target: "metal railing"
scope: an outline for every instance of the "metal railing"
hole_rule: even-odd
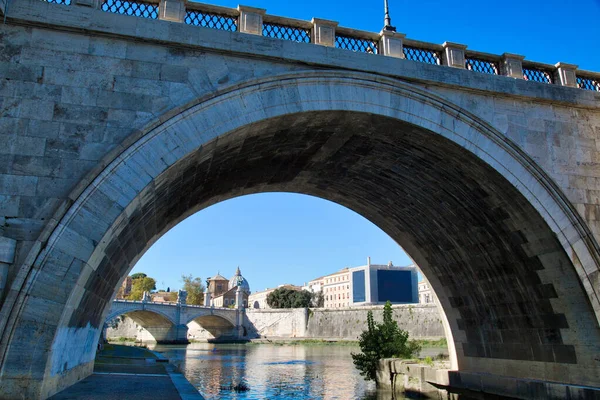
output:
[[[183,22],[189,25],[233,32],[245,30],[240,28],[240,10],[200,3],[188,2]],[[586,90],[600,92],[600,74],[586,71],[576,71],[576,82],[563,83],[558,78],[557,67],[552,65],[523,61],[523,80],[548,84],[564,84]],[[268,15],[264,15],[262,25],[257,33],[269,38],[304,43],[312,43],[315,39],[313,33],[314,25],[310,22]],[[334,33],[333,42],[325,45],[341,49],[370,54],[382,54],[380,34],[333,26]],[[103,0],[99,6],[105,12],[153,19],[159,18],[159,0],[137,1],[115,0]],[[434,65],[444,65],[444,49],[441,45],[405,39],[401,43],[403,59]],[[465,61],[464,68],[471,71],[493,75],[503,75],[500,66],[503,62],[502,56],[472,51],[464,51]],[[73,0],[42,0],[52,4],[70,5]]]
[[[550,84],[554,83],[554,71],[552,66],[543,66],[539,64],[529,63],[523,63],[523,68],[524,80]]]
[[[600,77],[595,78],[582,76],[577,76],[577,85],[580,89],[596,91],[600,92]]]
[[[345,33],[341,32],[336,34],[335,39],[335,47],[342,49],[371,54],[379,54],[379,44],[378,39],[366,37],[362,37],[357,35],[353,33]]]
[[[493,60],[489,58],[483,58],[475,56],[466,56],[465,59],[465,68],[468,70],[483,73],[494,75],[499,75],[499,61]]]
[[[288,26],[272,22],[270,23],[264,23],[262,33],[263,36],[268,37],[284,40],[307,43],[310,43],[311,39],[311,34],[310,29],[307,29],[299,27]]]
[[[227,31],[234,32],[238,30],[238,16],[237,12],[223,7],[211,6],[205,7],[199,3],[189,3],[186,12],[184,19],[184,23],[190,25]]]
[[[414,46],[408,45],[403,45],[403,52],[405,59],[435,65],[442,65],[442,51],[428,48]]]
[[[154,19],[158,19],[158,4],[146,2],[138,1],[112,0],[104,0],[101,5],[101,10],[107,12],[125,15]],[[58,2],[63,0],[54,0]]]

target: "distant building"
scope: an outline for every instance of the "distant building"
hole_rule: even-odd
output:
[[[349,268],[345,268],[337,272],[323,277],[323,284],[324,306],[326,308],[337,308],[348,307],[350,304],[350,300],[351,286]]]
[[[413,265],[402,267],[396,267],[390,262],[386,265],[381,265],[371,264],[370,257],[367,260],[367,265],[349,269],[351,294],[351,300],[348,305],[354,306],[384,304],[387,300],[394,304],[401,304],[418,303],[419,299],[417,286],[418,276],[417,266]]]
[[[418,284],[418,289],[419,303],[424,304],[435,304],[435,300],[434,297],[433,292],[429,284],[426,280],[421,280]]]
[[[305,285],[301,289],[306,290],[312,293],[317,293],[323,291],[324,281],[324,277],[320,277],[305,283]]]
[[[122,300],[122,299],[126,299],[130,294],[132,289],[132,280],[131,276],[127,276],[123,282],[117,293],[117,294],[116,298]]]
[[[228,307],[236,305],[236,294],[239,287],[242,293],[241,301],[244,308],[248,307],[248,299],[250,292],[249,282],[242,276],[239,267],[238,267],[234,276],[229,281],[218,273],[215,277],[208,279],[207,291],[208,296],[206,296],[207,301],[210,301],[210,305],[216,307]]]
[[[268,305],[267,300],[268,295],[277,289],[282,288],[287,288],[293,290],[300,291],[304,289],[303,287],[290,284],[282,284],[276,288],[266,289],[262,291],[256,292],[249,295],[248,300],[249,308],[260,309],[268,309],[272,308]]]

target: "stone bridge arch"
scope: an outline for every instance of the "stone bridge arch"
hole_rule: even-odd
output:
[[[212,337],[207,337],[209,339],[223,340],[232,339],[239,339],[238,330],[238,316],[236,312],[207,309],[196,312],[192,309],[188,308],[187,312],[182,317],[182,323],[188,326],[189,334],[193,336],[199,333],[202,337],[206,337],[207,332]]]
[[[88,374],[103,321],[119,280],[160,236],[189,215],[219,201],[241,195],[269,191],[288,191],[316,195],[339,203],[370,219],[399,243],[419,265],[437,293],[445,314],[455,365],[460,371],[597,386],[600,367],[594,357],[599,353],[598,246],[589,229],[557,186],[525,153],[488,124],[439,96],[396,80],[352,72],[310,71],[249,82],[201,99],[128,140],[121,151],[81,185],[70,208],[58,216],[45,247],[31,256],[13,285],[15,295],[8,298],[10,314],[2,336],[2,381],[11,391],[23,382],[22,376],[8,367],[17,359],[32,372],[27,387],[32,397],[46,396]],[[40,322],[34,318],[44,298],[44,284],[58,267],[67,270],[71,277],[62,281],[63,298],[45,305],[53,319]],[[16,351],[32,320],[40,337],[36,350],[24,355]]]
[[[174,343],[180,341],[181,334],[178,324],[172,320],[172,316],[166,314],[155,308],[126,307],[120,310],[111,311],[104,320],[108,322],[121,315],[126,316],[132,320],[146,331],[148,335],[141,335],[140,340],[145,341],[154,341],[158,343]]]

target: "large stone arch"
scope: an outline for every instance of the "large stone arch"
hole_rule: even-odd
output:
[[[31,398],[48,395],[89,373],[104,316],[118,283],[148,247],[167,230],[199,209],[238,195],[268,191],[293,191],[319,196],[349,207],[374,222],[402,245],[423,270],[438,295],[456,350],[456,365],[460,370],[578,384],[598,385],[599,367],[593,356],[599,352],[598,288],[589,277],[598,275],[598,247],[589,230],[551,179],[515,145],[469,112],[414,86],[390,79],[357,73],[316,71],[270,78],[236,86],[190,105],[133,138],[72,196],[73,204],[58,217],[44,248],[34,251],[12,286],[17,296],[6,299],[9,311],[2,338],[2,383],[16,394],[23,381]],[[33,331],[40,337],[36,346],[23,355],[19,344]],[[45,296],[50,283],[59,284],[61,296]],[[31,373],[25,377],[11,366],[17,361]],[[37,317],[41,306],[47,311],[44,321]],[[58,270],[68,279],[56,279]]]

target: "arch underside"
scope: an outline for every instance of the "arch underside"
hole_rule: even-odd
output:
[[[215,315],[206,315],[204,316],[197,317],[188,323],[188,328],[189,326],[191,331],[193,327],[197,330],[203,330],[209,333],[209,336],[204,336],[204,338],[212,338],[217,339],[234,338],[238,337],[235,325],[225,318]],[[194,326],[196,323],[197,327]]]
[[[166,171],[140,194],[135,208],[127,208],[128,218],[121,221],[105,250],[106,258],[100,263],[99,270],[106,269],[106,275],[121,276],[135,258],[151,241],[192,212],[231,197],[252,193],[278,191],[303,193],[334,201],[363,215],[385,231],[410,253],[433,285],[449,320],[457,347],[458,366],[464,369],[480,369],[482,359],[512,360],[577,365],[579,356],[572,337],[563,334],[573,326],[563,309],[554,307],[561,295],[590,307],[580,288],[569,293],[564,290],[579,286],[578,278],[556,236],[524,197],[495,171],[454,143],[415,126],[379,116],[344,112],[314,112],[287,116],[253,124],[210,142]],[[86,315],[77,312],[72,315],[72,324],[83,323]],[[109,298],[116,281],[106,283],[105,298]],[[562,287],[551,279],[558,271]],[[109,273],[115,266],[121,266],[122,270]]]
[[[190,108],[134,144],[98,176],[63,219],[40,262],[40,275],[51,281],[53,264],[69,264],[78,284],[64,290],[64,302],[52,305],[61,321],[54,321],[45,341],[51,359],[44,376],[55,376],[66,372],[60,349],[73,337],[99,329],[121,278],[159,237],[189,215],[218,202],[245,194],[281,191],[307,194],[330,200],[354,210],[384,230],[407,251],[423,271],[438,296],[447,320],[459,370],[599,386],[600,367],[594,357],[600,353],[600,333],[592,302],[598,289],[583,281],[581,269],[597,267],[573,264],[575,259],[593,262],[594,258],[565,252],[573,235],[570,222],[545,180],[505,142],[494,140],[488,128],[438,100],[423,100],[420,95],[358,77],[312,77],[304,83],[282,80],[227,95]],[[43,296],[44,283],[37,277],[19,319],[34,313],[35,298]],[[9,351],[3,362],[3,371],[18,354]],[[12,337],[18,337],[22,325],[17,324]]]

